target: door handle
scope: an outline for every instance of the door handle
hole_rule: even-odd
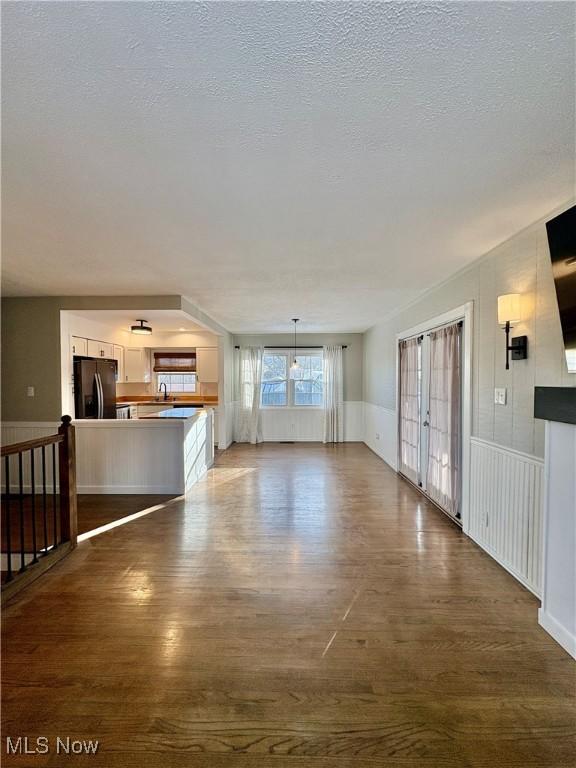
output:
[[[102,387],[100,373],[95,373],[97,389],[98,403],[98,414],[97,418],[102,419],[104,418],[103,388]]]

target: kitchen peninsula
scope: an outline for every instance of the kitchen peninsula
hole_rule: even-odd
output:
[[[192,417],[196,412],[200,410],[199,408],[189,407],[176,407],[176,406],[169,409],[162,410],[150,415],[144,416],[141,418],[148,419],[187,419]]]
[[[77,479],[79,493],[116,494],[185,494],[205,473],[212,464],[214,458],[213,435],[214,412],[211,407],[199,408],[175,408],[165,409],[166,416],[150,415],[136,419],[107,419],[77,420],[73,422],[76,429]]]

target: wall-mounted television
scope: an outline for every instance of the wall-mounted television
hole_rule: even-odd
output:
[[[576,374],[576,205],[550,221],[546,224],[553,274],[565,348],[568,371]]]

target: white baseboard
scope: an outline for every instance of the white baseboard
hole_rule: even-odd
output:
[[[556,642],[569,654],[576,659],[576,636],[572,634],[541,608],[538,610],[538,620],[540,625],[547,633],[551,635]]]
[[[139,494],[144,495],[149,494],[181,495],[182,490],[173,486],[165,485],[91,485],[79,485],[77,488],[77,494],[96,495],[100,494],[105,495]]]

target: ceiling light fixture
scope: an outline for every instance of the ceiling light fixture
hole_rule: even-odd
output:
[[[147,320],[138,319],[135,321],[141,325],[131,325],[131,331],[133,334],[148,335],[152,334],[152,328],[144,324],[148,322]]]
[[[290,367],[290,379],[295,379],[300,378],[300,365],[297,360],[296,356],[297,344],[297,324],[300,320],[296,318],[293,318],[292,321],[294,324],[294,354],[293,361]]]
[[[520,294],[506,294],[498,296],[498,323],[504,328],[506,336],[506,362],[505,369],[509,369],[510,352],[512,360],[522,360],[527,359],[528,355],[527,347],[529,338],[525,335],[516,337],[510,339],[510,332],[514,325],[521,321],[521,298]]]
[[[186,331],[186,328],[182,327],[181,327],[177,330],[182,331]]]

